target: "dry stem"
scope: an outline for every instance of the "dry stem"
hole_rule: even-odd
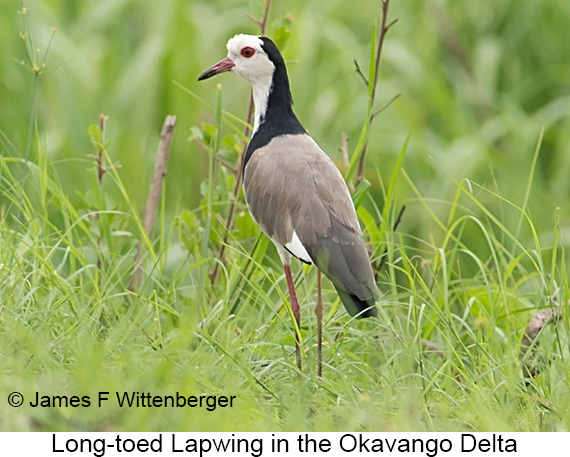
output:
[[[548,308],[542,310],[530,319],[521,342],[519,357],[523,362],[523,373],[526,378],[535,377],[541,370],[541,366],[547,362],[542,357],[536,358],[536,349],[538,345],[538,337],[542,329],[547,325],[558,321],[562,316],[560,308]]]
[[[386,34],[389,29],[398,19],[395,19],[389,23],[387,21],[390,0],[381,0],[382,10],[382,14],[381,25],[376,50],[372,87],[370,106],[374,106],[379,75],[379,69],[384,41]],[[356,181],[356,186],[362,181],[364,172],[364,163],[367,149],[368,141],[365,142],[362,153],[359,159]],[[387,105],[374,113],[371,113],[369,119],[367,120],[369,128],[376,115],[395,100],[396,96],[386,104]],[[368,85],[369,82],[358,66],[357,62],[355,62],[357,71]]]
[[[174,131],[176,124],[176,116],[168,115],[163,124],[154,173],[150,188],[142,223],[146,233],[149,238],[151,237],[156,216],[161,198],[164,179],[167,171],[167,166],[171,148],[171,144]],[[135,269],[129,285],[129,290],[134,290],[139,287],[142,277],[142,240],[139,240],[135,260]]]

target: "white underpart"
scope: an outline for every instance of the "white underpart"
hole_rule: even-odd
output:
[[[288,243],[284,246],[282,244],[270,237],[271,241],[273,242],[276,247],[281,260],[284,265],[290,265],[291,255],[293,255],[308,264],[314,264],[310,256],[303,245],[295,232],[294,231],[292,241]]]
[[[292,241],[288,243],[284,246],[275,240],[271,239],[276,247],[281,260],[284,265],[289,265],[291,258],[291,254],[307,263],[312,264],[313,262],[311,258],[303,245],[295,232],[294,232]]]
[[[275,69],[274,65],[267,56],[262,47],[262,41],[259,37],[250,35],[240,34],[230,39],[227,44],[228,56],[236,65],[232,68],[232,72],[243,77],[251,83],[253,91],[255,110],[255,116],[253,134],[257,131],[265,115],[267,107],[267,103],[272,84],[273,74]],[[241,57],[240,50],[248,46],[252,48],[256,51],[254,56],[250,58]]]
[[[313,263],[311,258],[295,231],[293,233],[292,240],[284,246],[286,249],[295,256],[300,259],[307,263]]]

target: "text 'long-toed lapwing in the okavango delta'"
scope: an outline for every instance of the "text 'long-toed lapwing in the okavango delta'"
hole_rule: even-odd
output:
[[[255,109],[255,119],[252,137],[245,155],[243,178],[245,197],[252,217],[276,246],[283,263],[290,297],[292,311],[296,320],[296,363],[301,369],[301,359],[299,345],[300,311],[289,264],[292,255],[308,264],[314,263],[318,269],[318,297],[315,309],[318,333],[318,374],[322,374],[322,328],[321,271],[330,279],[350,315],[360,317],[378,316],[374,303],[378,298],[378,291],[351,195],[340,172],[331,160],[307,133],[292,110],[292,99],[284,60],[275,44],[268,37],[239,34],[227,42],[228,56],[201,74],[197,80],[203,80],[220,73],[230,71],[248,80],[252,85]]]

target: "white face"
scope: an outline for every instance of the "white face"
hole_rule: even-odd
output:
[[[238,34],[229,40],[227,44],[228,58],[235,64],[231,71],[238,75],[243,77],[253,84],[262,83],[266,84],[271,82],[275,66],[269,59],[262,47],[262,40],[256,36],[242,34]]]

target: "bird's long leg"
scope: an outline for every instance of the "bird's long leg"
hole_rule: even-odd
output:
[[[300,338],[300,307],[297,298],[292,277],[290,267],[288,263],[284,263],[284,267],[290,298],[291,304],[291,308],[296,321],[297,327],[295,330],[295,344],[296,360],[299,370],[303,369],[302,368],[300,349],[300,344],[299,346]]]
[[[317,275],[317,300],[315,308],[315,312],[317,320],[317,334],[318,342],[317,340],[318,358],[318,376],[321,377],[322,375],[322,321],[323,313],[322,290],[322,275],[319,269]]]

